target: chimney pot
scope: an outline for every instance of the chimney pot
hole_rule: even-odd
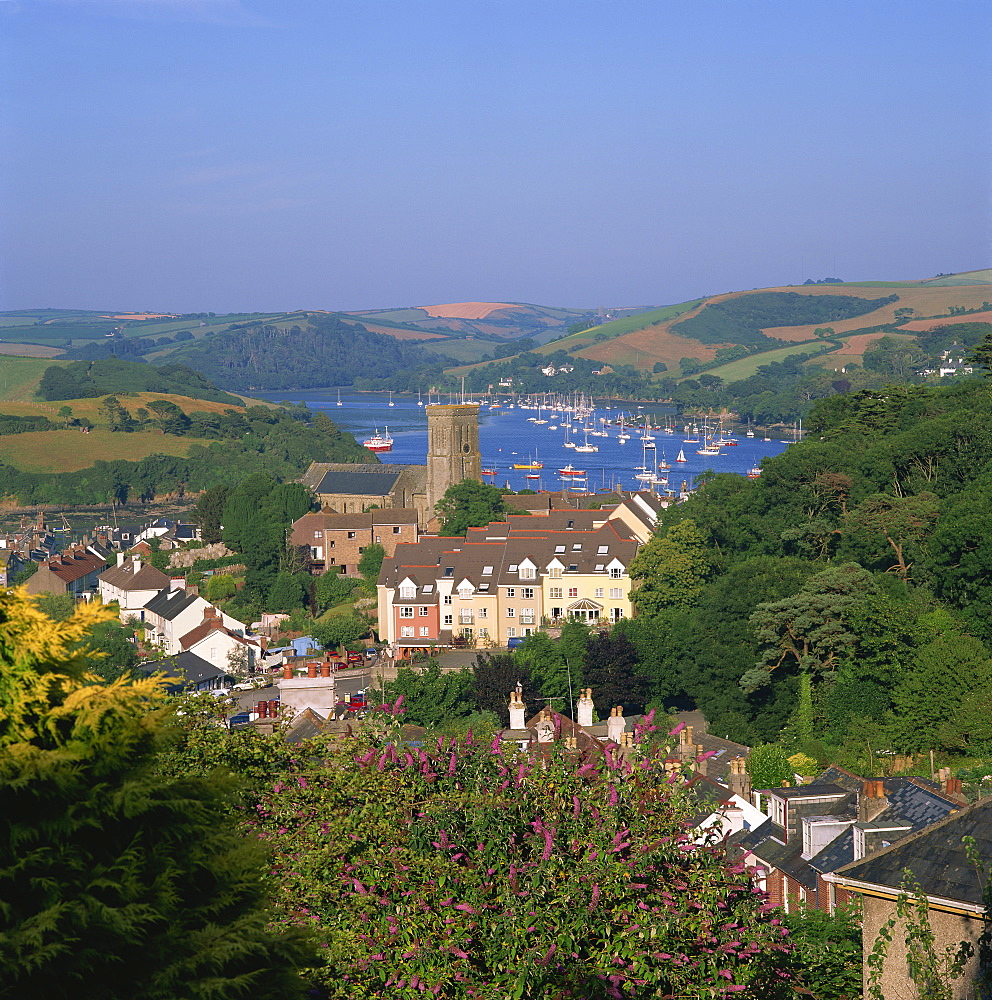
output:
[[[309,661],[307,664],[307,674],[308,678],[315,678],[317,675],[317,664],[313,661]]]
[[[272,718],[276,718],[278,714],[280,702],[277,700],[269,700],[268,704],[269,710],[269,716]]]
[[[257,714],[260,719],[268,718],[268,703],[265,701],[261,701],[257,703]]]
[[[285,664],[283,668],[283,679],[292,679],[294,675],[294,671],[293,667],[289,664]]]
[[[328,678],[331,676],[330,663],[325,660],[325,661],[320,664],[320,676],[324,678]]]

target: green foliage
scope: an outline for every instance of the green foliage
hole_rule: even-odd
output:
[[[76,605],[76,599],[72,594],[66,593],[61,594],[47,593],[41,593],[36,598],[36,606],[54,622],[63,622],[71,618],[75,611]]]
[[[205,589],[205,597],[212,602],[221,601],[233,596],[237,589],[235,579],[231,574],[215,574],[208,578]]]
[[[276,576],[268,593],[266,605],[271,612],[284,613],[302,606],[306,602],[307,596],[299,575],[281,571]]]
[[[42,399],[53,400],[92,398],[114,393],[145,391],[172,394],[240,406],[243,402],[238,398],[220,390],[198,372],[182,364],[169,364],[157,366],[111,358],[106,360],[82,361],[48,368],[40,380],[38,392]]]
[[[601,718],[606,718],[614,706],[622,706],[625,715],[640,715],[644,710],[647,692],[646,680],[639,670],[637,651],[631,640],[621,633],[615,635],[605,632],[590,637],[586,651],[583,675],[584,685],[592,688],[596,710]]]
[[[376,700],[389,703],[402,699],[403,721],[437,731],[456,719],[467,719],[474,712],[474,701],[472,696],[473,678],[471,670],[443,671],[437,661],[432,659],[419,668],[400,667],[396,679],[384,684],[382,691],[376,693]]]
[[[508,695],[520,685],[522,698],[527,705],[535,707],[541,704],[541,690],[532,683],[530,668],[522,653],[527,641],[515,653],[487,654],[477,654],[470,694],[477,713],[493,715],[504,728],[509,725]]]
[[[317,643],[327,650],[339,649],[355,642],[368,633],[369,628],[368,623],[357,615],[338,615],[313,621],[309,629],[311,635]]]
[[[253,812],[253,822],[280,853],[276,864],[287,906],[314,915],[326,963],[318,978],[332,1000],[359,997],[551,997],[594,1000],[633,995],[647,982],[652,993],[702,999],[740,985],[740,996],[778,1000],[791,996],[790,947],[742,869],[727,867],[722,849],[693,843],[684,826],[695,808],[679,785],[669,781],[660,760],[636,768],[600,755],[577,759],[550,746],[548,757],[533,761],[486,741],[429,740],[422,748],[397,744],[394,729],[380,715],[357,740],[337,740],[279,779]]]
[[[442,529],[439,533],[444,536],[463,535],[469,527],[479,527],[505,517],[507,512],[502,494],[497,487],[472,480],[466,479],[449,487],[436,506],[436,512],[442,517]]]
[[[896,295],[875,299],[836,295],[813,296],[790,292],[761,292],[706,305],[698,315],[681,321],[671,328],[676,334],[708,344],[767,344],[772,338],[762,333],[762,329],[783,326],[797,326],[839,321],[867,314],[898,300]]]
[[[767,789],[781,787],[784,782],[794,782],[794,770],[789,760],[789,752],[779,744],[763,744],[751,748],[747,762],[748,770],[754,789]]]
[[[306,324],[288,328],[256,323],[237,324],[207,340],[188,342],[170,352],[169,359],[187,364],[218,384],[236,391],[316,388],[332,385],[355,385],[361,388],[390,388],[401,390],[417,386],[418,373],[424,381],[439,375],[443,363],[451,363],[455,360],[391,336],[371,332],[358,324],[345,322],[335,316],[308,314]]]
[[[636,555],[629,569],[631,578],[640,582],[630,594],[640,613],[651,616],[667,609],[691,607],[696,603],[711,565],[706,536],[692,520],[685,520],[655,535]]]
[[[790,941],[793,946],[792,967],[796,976],[795,987],[798,996],[804,988],[817,1000],[862,1000],[862,940],[860,915],[855,909],[839,908],[832,914],[804,907],[786,914],[781,912],[780,918],[790,932]]]
[[[356,581],[342,576],[334,567],[316,578],[313,587],[313,600],[318,609],[323,610],[349,599],[356,585]]]
[[[0,595],[0,757],[0,947],[3,953],[4,993],[20,997],[135,996],[135,983],[149,1000],[222,1000],[246,995],[281,998],[302,994],[297,968],[312,959],[301,931],[275,928],[266,881],[267,853],[259,841],[238,836],[232,808],[236,800],[231,782],[221,776],[164,778],[155,771],[156,752],[164,743],[166,713],[156,681],[104,684],[88,673],[82,653],[89,630],[107,617],[102,606],[83,604],[69,621],[55,624],[20,594]]]
[[[363,578],[364,588],[368,593],[374,594],[385,553],[384,548],[378,542],[365,547],[358,564],[358,570]]]

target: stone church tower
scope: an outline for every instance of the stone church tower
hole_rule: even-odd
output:
[[[429,510],[433,512],[437,503],[450,486],[465,479],[481,480],[481,456],[479,446],[479,404],[434,404],[425,408],[428,421],[427,478],[427,498]]]

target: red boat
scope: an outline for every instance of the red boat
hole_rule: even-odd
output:
[[[558,470],[559,474],[565,476],[585,476],[586,474],[585,470],[574,469],[570,463],[567,466]]]
[[[393,444],[393,440],[388,434],[388,426],[383,434],[380,435],[377,429],[374,436],[363,441],[363,446],[373,452],[387,452],[391,451]]]

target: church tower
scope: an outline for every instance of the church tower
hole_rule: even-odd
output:
[[[427,498],[429,510],[432,514],[436,505],[450,486],[466,479],[481,480],[481,457],[479,447],[479,404],[434,404],[425,408],[428,421],[427,478]]]

